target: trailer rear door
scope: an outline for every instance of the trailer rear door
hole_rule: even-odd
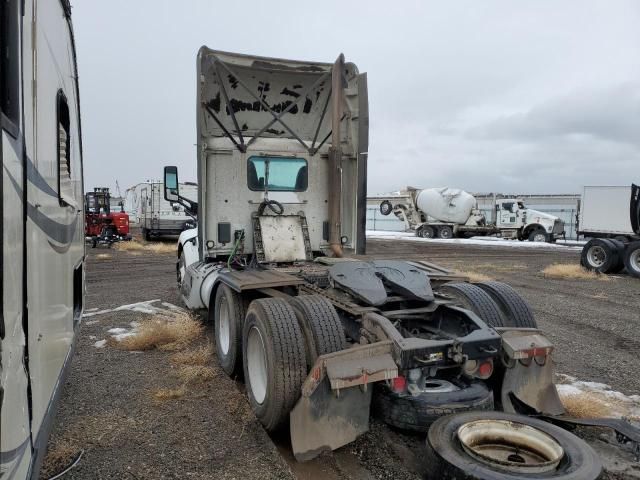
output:
[[[592,233],[599,234],[634,235],[634,230],[629,213],[629,207],[632,190],[632,186],[585,186],[582,199],[579,232],[586,234]]]

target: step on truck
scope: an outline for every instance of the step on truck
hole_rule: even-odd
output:
[[[84,200],[82,150],[78,77],[70,5],[68,1],[3,0],[0,5],[0,157],[2,161],[0,207],[2,211],[0,281],[2,288],[0,320],[0,479],[5,480],[37,479],[59,399],[73,354],[82,316],[85,287]]]
[[[581,265],[587,269],[601,273],[619,273],[625,270],[633,277],[640,278],[640,186],[632,184],[628,186],[585,186],[583,191],[577,220],[578,226],[577,230],[579,235],[589,238],[588,242],[584,245],[581,255]]]
[[[218,362],[228,375],[245,381],[247,398],[255,414],[267,431],[289,428],[295,458],[304,461],[347,444],[367,431],[372,412],[394,427],[428,434],[428,445],[439,474],[456,478],[473,467],[477,478],[526,478],[530,471],[542,472],[545,478],[596,478],[602,470],[598,458],[585,442],[551,423],[517,414],[524,411],[548,415],[560,423],[564,411],[553,382],[552,343],[538,328],[529,305],[510,286],[497,282],[470,283],[439,266],[423,262],[376,260],[365,256],[366,184],[368,137],[367,76],[340,55],[334,63],[303,62],[228,53],[202,48],[197,56],[198,202],[198,228],[182,234],[179,245],[178,278],[181,297],[189,309],[202,310],[213,328]],[[167,166],[164,173],[165,195],[169,201],[181,202],[177,167]],[[501,445],[495,446],[495,431],[501,436]]]
[[[488,219],[477,207],[477,201],[474,196],[462,190],[448,187],[421,189],[408,187],[395,198],[383,200],[379,207],[381,214],[386,216],[392,213],[404,223],[406,230],[415,232],[416,236],[424,238],[467,238],[475,236],[497,236],[508,239],[527,240],[537,242],[553,242],[565,236],[565,226],[562,220],[553,215],[528,208],[521,198],[498,197],[494,198],[492,219]]]

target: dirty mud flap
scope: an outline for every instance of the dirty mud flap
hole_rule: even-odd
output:
[[[323,452],[333,450],[352,442],[360,435],[368,431],[373,382],[397,377],[397,367],[390,354],[391,342],[385,341],[369,345],[365,345],[321,356],[317,360],[302,387],[302,395],[296,404],[290,415],[290,432],[294,457],[299,461],[306,461],[314,458]]]
[[[502,407],[505,412],[516,413],[529,413],[522,411],[522,404],[536,412],[551,415],[560,415],[564,413],[564,409],[553,380],[554,368],[551,356],[553,349],[551,342],[537,329],[497,329],[502,337],[502,352],[505,371],[502,383],[501,396]]]

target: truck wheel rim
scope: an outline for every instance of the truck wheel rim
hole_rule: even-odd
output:
[[[629,259],[629,263],[632,269],[638,272],[640,272],[640,249],[636,249],[635,251],[631,253]]]
[[[564,450],[554,438],[542,431],[531,426],[520,423],[504,420],[479,420],[464,424],[457,431],[458,438],[463,448],[470,456],[491,467],[516,473],[542,473],[554,471],[564,456]]]
[[[542,233],[539,233],[534,235],[533,240],[535,242],[545,242],[546,240],[546,235]]]
[[[603,265],[606,259],[606,251],[600,246],[596,245],[591,247],[590,247],[587,253],[587,257],[589,264],[595,267],[599,267]]]
[[[219,307],[219,316],[218,335],[219,343],[221,350],[224,355],[228,354],[230,347],[230,318],[228,304],[224,295],[221,299]]]
[[[266,355],[263,338],[259,330],[254,325],[248,333],[247,348],[247,366],[250,386],[253,397],[258,404],[262,404],[265,400],[267,387],[267,380]]]

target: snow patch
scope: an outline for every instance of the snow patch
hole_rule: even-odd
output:
[[[106,345],[106,339],[104,339],[102,340],[97,341],[92,345],[96,348],[104,348]]]
[[[512,240],[505,239],[497,237],[480,237],[448,239],[430,239],[418,237],[412,232],[400,232],[371,230],[367,230],[366,233],[367,238],[374,239],[415,241],[428,243],[439,244],[470,245],[493,246],[530,249],[530,248],[545,249],[556,249],[568,251],[580,251],[582,248],[582,242],[560,241],[554,244],[542,242],[535,242]]]
[[[83,314],[84,318],[121,311],[129,311],[154,315],[166,315],[173,316],[176,311],[185,311],[181,308],[168,302],[163,302],[159,299],[154,299],[152,300],[144,301],[131,304],[123,305],[114,308],[91,311]],[[159,302],[161,306],[153,305]]]

